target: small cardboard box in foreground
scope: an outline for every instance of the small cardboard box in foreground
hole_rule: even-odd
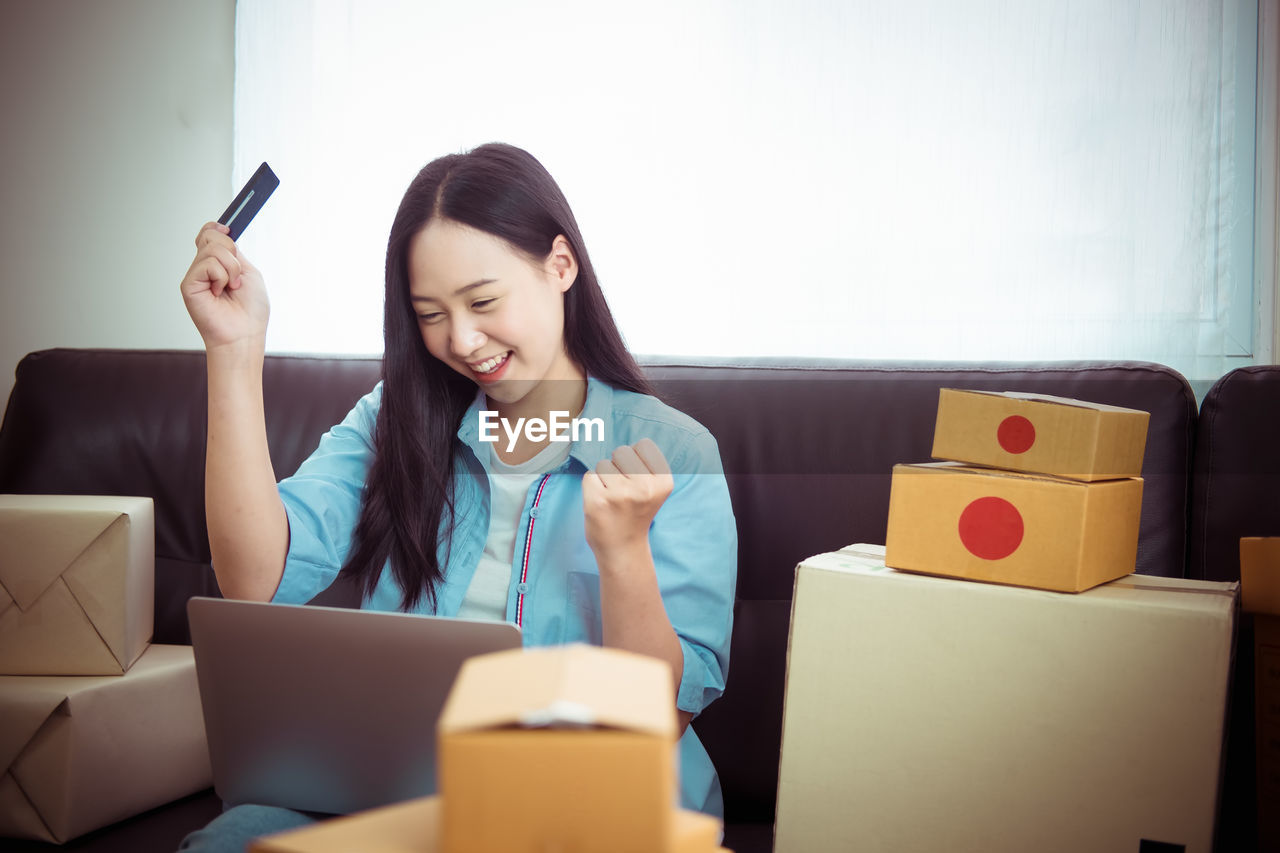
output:
[[[960,461],[977,465],[1052,475],[1085,481],[1136,477],[1141,474],[1149,416],[1148,412],[1046,395],[941,389],[932,454],[937,459]]]
[[[1240,541],[1242,608],[1253,618],[1255,666],[1255,716],[1259,850],[1280,850],[1280,537],[1247,537]]]
[[[154,602],[154,519],[152,499],[139,497],[41,495],[0,495],[0,675],[120,675],[142,655],[152,637]]]
[[[124,676],[0,676],[0,837],[35,839],[59,843],[209,787],[212,779],[192,652],[189,646],[151,645]]]
[[[779,853],[819,850],[923,851],[1137,853],[1145,839],[1191,853],[1211,853],[1238,585],[1132,575],[1072,597],[1035,589],[960,581],[888,570],[876,546],[852,546],[804,561],[797,569],[788,654],[775,850]]]
[[[498,850],[536,853],[558,846],[563,849],[653,852],[671,849],[677,787],[674,683],[669,666],[657,659],[580,644],[565,647],[521,650],[478,656],[464,663],[439,719],[438,780],[443,803],[443,847],[451,853]]]
[[[894,466],[886,541],[888,566],[904,570],[1075,593],[1134,572],[1136,562],[1143,482],[1136,478],[1089,483],[943,462]]]

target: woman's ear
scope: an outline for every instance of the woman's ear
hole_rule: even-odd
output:
[[[563,235],[559,235],[554,239],[550,252],[545,261],[544,267],[549,279],[561,293],[566,292],[576,280],[579,268],[577,260],[569,241]]]

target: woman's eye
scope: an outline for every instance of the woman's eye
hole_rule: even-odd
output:
[[[496,297],[490,297],[477,300],[471,304],[474,310],[483,310],[492,306],[496,301]]]
[[[444,315],[440,312],[431,312],[418,314],[419,322],[426,324],[432,324],[439,321]]]

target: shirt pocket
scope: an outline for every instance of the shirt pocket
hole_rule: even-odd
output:
[[[567,573],[566,608],[564,622],[565,635],[562,642],[582,642],[594,645],[602,645],[602,630],[599,583],[599,576],[597,572],[571,571]]]

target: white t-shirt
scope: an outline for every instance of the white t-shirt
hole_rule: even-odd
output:
[[[491,504],[489,531],[483,552],[457,615],[467,619],[505,620],[517,530],[529,489],[544,473],[557,467],[569,456],[570,442],[551,442],[533,457],[517,465],[508,465],[499,459],[495,449],[491,449],[489,476]]]

